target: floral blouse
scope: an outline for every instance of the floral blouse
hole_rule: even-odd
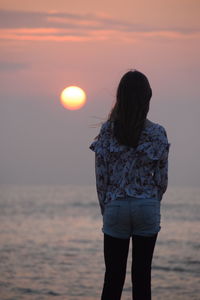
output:
[[[102,214],[104,211],[104,207],[107,203],[116,199],[117,198],[122,198],[126,196],[130,196],[138,198],[153,198],[157,197],[160,201],[164,192],[166,191],[168,182],[168,154],[170,145],[168,141],[165,129],[160,124],[153,123],[149,126],[144,128],[141,134],[138,146],[134,148],[126,145],[119,144],[113,133],[113,121],[106,121],[102,126],[99,134],[90,146],[90,149],[95,152],[95,163],[96,181],[97,193]]]

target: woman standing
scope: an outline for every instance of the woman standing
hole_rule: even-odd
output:
[[[101,300],[120,300],[125,279],[130,238],[132,238],[132,295],[134,300],[151,300],[151,266],[154,248],[160,227],[160,202],[167,187],[168,177],[168,157],[169,145],[164,127],[147,119],[147,115],[152,94],[150,85],[145,75],[135,70],[127,72],[122,78],[117,89],[116,102],[107,120],[102,126],[99,134],[90,147],[95,153],[96,186],[100,206],[103,217],[104,249],[105,267],[106,267],[104,283]]]

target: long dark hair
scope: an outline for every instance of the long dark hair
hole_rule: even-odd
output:
[[[114,135],[120,144],[123,144],[128,146],[135,147],[138,145],[139,139],[145,123],[147,114],[149,110],[149,103],[152,95],[152,91],[148,80],[146,76],[137,70],[133,70],[126,73],[121,79],[117,90],[116,101],[114,106],[109,115],[108,120],[114,121]]]

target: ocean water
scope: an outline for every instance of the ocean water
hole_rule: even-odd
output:
[[[101,217],[94,186],[27,186],[1,185],[0,190],[0,300],[7,300],[37,300],[47,299],[70,300],[96,300],[100,299],[104,273],[103,248],[103,235],[101,231]],[[169,187],[167,193],[162,202],[162,228],[159,235],[155,250],[152,269],[152,290],[153,300],[195,300],[200,299],[200,205],[199,201],[200,195],[200,188],[181,188]],[[130,255],[129,257],[126,280],[123,293],[122,300],[131,300]]]

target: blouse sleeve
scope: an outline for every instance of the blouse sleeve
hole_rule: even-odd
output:
[[[95,153],[95,166],[96,180],[96,184],[97,194],[101,210],[102,216],[104,212],[104,210],[105,201],[107,188],[108,176],[107,163],[101,154]]]
[[[159,199],[162,200],[163,195],[165,192],[167,188],[168,184],[168,161],[169,145],[166,146],[166,151],[165,151],[163,156],[157,163],[156,173],[155,175],[157,179],[159,190]]]
[[[168,157],[170,145],[168,142],[167,136],[166,132],[164,128],[161,128],[163,147],[159,146],[162,153],[162,154],[160,158],[157,163],[155,174],[155,178],[157,185],[159,189],[159,199],[162,200],[163,195],[165,192],[167,188],[168,184]]]

